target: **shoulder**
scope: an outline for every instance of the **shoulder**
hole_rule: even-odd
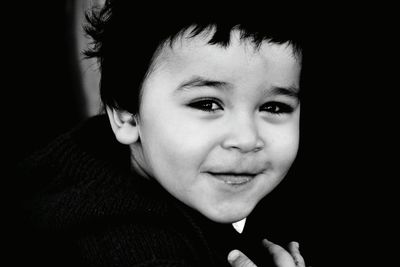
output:
[[[196,257],[193,253],[192,246],[187,240],[185,231],[178,231],[171,226],[172,221],[167,221],[161,217],[156,220],[154,218],[142,216],[123,220],[116,220],[107,225],[101,225],[97,224],[91,231],[87,231],[78,243],[80,252],[87,257],[86,260],[91,263],[101,260],[108,262],[112,262],[112,266],[159,266],[156,264],[168,263],[172,266],[197,266],[193,261]]]
[[[120,145],[115,139],[111,130],[106,115],[99,115],[90,118],[81,123],[69,131],[59,136],[46,145],[32,153],[21,161],[16,167],[17,175],[33,189],[43,186],[47,186],[56,180],[60,181],[62,180],[71,182],[77,178],[82,178],[84,172],[90,176],[90,173],[100,165],[109,165],[115,164],[119,166],[124,164],[125,168],[129,165],[129,151],[128,147]]]
[[[31,242],[39,248],[44,247],[46,251],[52,251],[47,257],[53,257],[55,262],[61,257],[82,259],[89,266],[213,266],[208,246],[197,229],[177,207],[174,199],[156,183],[141,178],[130,170],[129,148],[116,142],[105,115],[91,119],[69,132],[59,137],[46,147],[34,154],[25,162],[24,169],[32,189],[25,202],[33,229],[38,229],[33,236],[39,240]]]

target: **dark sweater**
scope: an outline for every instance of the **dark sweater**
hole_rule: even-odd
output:
[[[29,191],[23,193],[25,197],[24,205],[27,221],[28,237],[25,246],[26,252],[31,258],[28,262],[38,266],[157,266],[229,266],[226,259],[230,250],[237,248],[245,252],[256,261],[263,259],[263,263],[259,262],[259,266],[266,266],[270,260],[265,250],[261,245],[261,237],[246,232],[247,224],[243,234],[238,234],[231,225],[212,222],[194,210],[179,202],[154,181],[145,179],[132,172],[130,165],[130,153],[128,147],[120,144],[116,141],[110,128],[106,116],[102,115],[90,119],[75,129],[61,136],[45,148],[39,151],[26,160],[19,168],[23,180]]]

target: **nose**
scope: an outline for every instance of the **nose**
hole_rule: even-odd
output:
[[[263,140],[260,135],[260,130],[256,120],[251,116],[243,115],[241,116],[232,117],[228,127],[226,127],[227,131],[225,138],[222,144],[223,148],[231,150],[237,150],[243,153],[252,152],[256,152],[263,149],[265,145]]]

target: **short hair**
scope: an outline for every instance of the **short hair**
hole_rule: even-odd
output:
[[[206,31],[214,33],[208,43],[225,47],[229,46],[231,31],[235,29],[239,30],[241,39],[249,40],[258,48],[263,41],[280,44],[286,43],[292,46],[295,55],[301,55],[303,51],[303,38],[298,23],[288,23],[287,18],[276,20],[276,16],[257,12],[257,8],[251,13],[245,13],[239,8],[235,10],[224,8],[220,9],[213,7],[206,9],[198,7],[186,7],[175,8],[171,6],[160,7],[158,3],[158,13],[151,7],[136,4],[133,0],[107,0],[102,8],[94,8],[85,14],[88,23],[84,26],[85,31],[92,40],[91,46],[84,53],[87,58],[97,58],[100,68],[100,94],[103,105],[120,110],[125,110],[135,115],[139,112],[141,86],[154,60],[155,53],[160,46],[168,42],[172,44],[175,39],[186,31],[190,29],[190,37],[194,37]]]

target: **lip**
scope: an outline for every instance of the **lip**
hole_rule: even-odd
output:
[[[217,179],[225,183],[226,184],[234,186],[238,186],[246,184],[252,181],[257,175],[258,174],[246,173],[234,173],[224,172],[222,173],[208,172],[208,174]]]

